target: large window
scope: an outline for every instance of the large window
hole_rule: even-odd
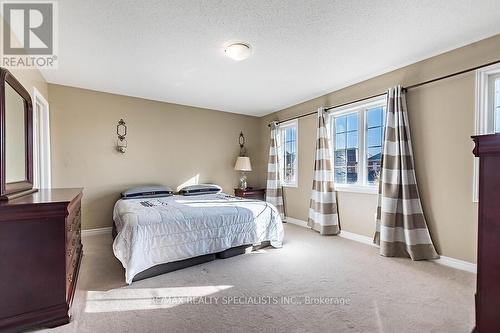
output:
[[[285,186],[296,187],[298,184],[297,177],[298,179],[298,152],[297,148],[298,136],[298,124],[297,120],[294,120],[280,124],[281,147],[282,155],[280,158],[281,162],[281,173],[282,185]]]
[[[335,185],[337,190],[370,192],[374,192],[380,176],[384,124],[385,118],[385,107],[386,101],[385,96],[360,103],[353,104],[330,111],[332,147]]]
[[[500,133],[500,65],[495,65],[483,68],[476,71],[476,88],[475,92],[476,102],[476,109],[475,122],[476,126],[475,130],[477,135],[482,135],[496,133]],[[478,202],[478,183],[479,165],[478,158],[474,158],[474,165],[473,192],[473,201]]]

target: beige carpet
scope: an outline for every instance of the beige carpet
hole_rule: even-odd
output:
[[[473,308],[475,275],[428,262],[413,262],[407,259],[393,259],[379,256],[376,248],[338,237],[323,237],[307,229],[287,224],[284,248],[280,249],[267,248],[258,252],[215,261],[134,283],[130,286],[125,286],[123,270],[111,252],[111,236],[104,235],[84,238],[84,256],[73,308],[73,319],[70,324],[48,331],[53,332],[417,332],[470,332],[473,326]],[[334,303],[318,305],[305,304],[307,300]]]

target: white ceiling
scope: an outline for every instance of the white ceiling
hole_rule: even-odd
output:
[[[284,108],[377,75],[496,34],[500,33],[500,0],[376,0],[280,0],[168,0],[65,0],[59,2],[59,68],[55,70],[44,70],[43,74],[48,82],[162,101],[259,116]],[[223,47],[227,41],[245,41],[253,45],[253,55],[245,61],[236,62],[224,56]]]

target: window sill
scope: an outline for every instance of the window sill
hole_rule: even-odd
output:
[[[367,194],[374,194],[374,195],[378,194],[378,186],[371,186],[351,185],[335,185],[335,191],[340,192],[362,193]]]
[[[298,186],[298,184],[294,183],[284,183],[280,186],[287,188],[297,188]]]

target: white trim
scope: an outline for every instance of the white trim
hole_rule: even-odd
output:
[[[336,192],[341,192],[362,193],[375,195],[378,194],[378,186],[372,185],[368,185],[364,186],[352,184],[334,184],[334,188]]]
[[[373,238],[358,234],[342,230],[341,231],[339,235],[339,236],[343,238],[359,242],[368,245],[376,247],[378,247],[379,246],[373,243]]]
[[[288,223],[292,224],[306,228],[311,229],[308,226],[306,221],[304,221],[297,219],[289,217],[285,217],[284,221]]]
[[[50,137],[50,113],[49,104],[42,94],[38,91],[36,87],[33,87],[33,123],[34,163],[34,186],[38,188],[51,188],[51,160]],[[37,106],[38,104],[42,105],[42,111]]]
[[[496,64],[491,66],[476,70],[475,95],[475,135],[491,134],[495,132],[495,116],[494,112],[491,112],[491,107],[487,104],[490,100],[489,95],[491,94],[489,84],[490,84],[489,80],[491,75],[498,75],[500,72],[500,65]],[[479,198],[478,186],[479,176],[479,158],[473,156],[473,189],[472,198],[473,202],[478,202]]]
[[[112,227],[105,227],[103,228],[99,228],[82,230],[81,233],[82,237],[86,237],[91,236],[106,234],[111,234],[112,232]]]
[[[441,255],[439,259],[432,260],[428,261],[438,264],[473,273],[477,273],[477,265],[473,263]],[[342,230],[338,236],[347,239],[362,243],[371,246],[376,247],[380,247],[373,243],[373,239],[369,237],[362,235]],[[307,228],[307,222],[294,218],[286,217],[285,221],[292,224]]]
[[[440,258],[432,261],[438,264],[450,267],[461,270],[467,271],[476,274],[477,272],[477,265],[473,263],[453,258],[444,256],[440,256]]]

